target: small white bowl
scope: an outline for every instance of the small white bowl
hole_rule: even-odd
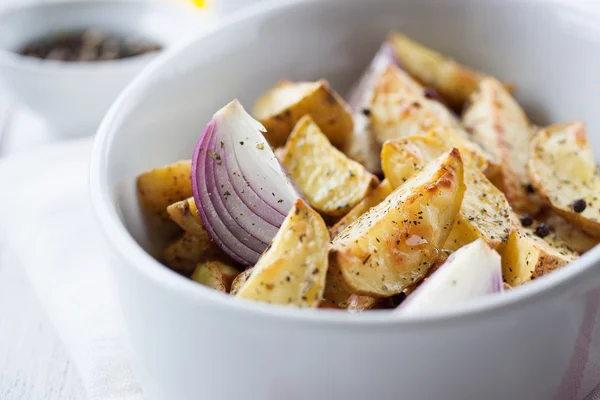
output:
[[[185,46],[167,54],[142,73],[121,95],[100,127],[91,163],[91,199],[109,243],[113,270],[131,342],[142,374],[144,391],[151,400],[274,400],[333,399],[356,400],[576,399],[591,338],[600,339],[600,327],[597,321],[600,299],[600,246],[590,251],[574,263],[522,287],[450,310],[398,318],[383,310],[357,314],[328,310],[308,310],[239,300],[207,288],[169,270],[151,256],[152,246],[137,203],[135,178],[141,172],[190,156],[203,128],[215,111],[236,97],[249,109],[256,97],[281,78],[296,80],[326,78],[342,93],[358,77],[390,29],[398,29],[470,65],[516,84],[520,101],[538,123],[586,120],[595,154],[600,157],[599,73],[600,69],[600,7],[576,8],[582,3],[532,0],[284,0],[259,5],[226,21]]]
[[[112,102],[131,79],[156,57],[155,53],[119,60],[84,63],[44,60],[18,55],[17,50],[27,43],[58,31],[95,28],[125,36],[133,35],[158,42],[166,49],[204,28],[207,22],[206,14],[183,2],[129,1],[67,1],[29,5],[5,10],[0,13],[0,82],[15,98],[45,119],[49,124],[54,134],[65,137],[92,135]]]

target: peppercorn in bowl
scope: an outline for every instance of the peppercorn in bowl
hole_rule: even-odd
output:
[[[595,288],[600,282],[594,201],[600,123],[593,106],[592,71],[600,62],[589,49],[597,47],[594,30],[583,36],[581,21],[593,15],[566,5],[464,1],[312,1],[266,4],[222,23],[144,72],[113,105],[99,132],[92,162],[92,201],[108,240],[128,331],[145,375],[148,391],[158,398],[329,398],[553,398],[570,398],[563,383],[578,375],[570,366],[578,336],[595,315]],[[571,70],[563,81],[535,63]]]
[[[186,36],[201,30],[207,19],[194,8],[183,3],[164,2],[110,1],[75,1],[30,4],[3,9],[0,13],[0,78],[2,86],[20,103],[35,112],[49,123],[53,135],[60,137],[68,137],[92,135],[111,104],[125,85],[162,51],[169,48]]]

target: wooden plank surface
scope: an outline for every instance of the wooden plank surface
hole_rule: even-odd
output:
[[[0,400],[85,400],[86,396],[79,378],[51,324],[47,319],[23,272],[15,266],[0,264]]]

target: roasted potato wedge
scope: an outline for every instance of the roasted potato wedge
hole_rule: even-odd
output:
[[[359,163],[350,159],[330,144],[327,138],[308,114],[301,118],[291,134],[285,147],[282,162],[293,180],[312,207],[323,214],[330,216],[342,216],[369,194],[379,183],[378,178],[371,174]]]
[[[194,199],[191,197],[185,200],[179,201],[167,207],[167,212],[171,219],[185,231],[204,239],[209,239],[208,234],[204,227],[196,206]]]
[[[394,48],[396,56],[403,67],[412,75],[425,85],[433,88],[442,95],[445,100],[456,110],[460,110],[467,99],[476,89],[479,81],[483,78],[482,74],[458,63],[443,55],[412,40],[403,34],[395,32],[389,36],[389,41]]]
[[[371,208],[382,202],[387,196],[391,194],[393,190],[390,183],[387,179],[383,181],[370,193],[360,202],[357,204],[332,227],[330,229],[330,234],[332,238],[334,237]]]
[[[168,219],[167,207],[172,204],[192,196],[191,175],[191,161],[185,160],[171,164],[167,166],[149,171],[138,176],[137,183],[138,199],[143,209],[150,215],[157,215],[164,219]]]
[[[219,261],[208,261],[197,265],[191,277],[191,279],[203,285],[222,292],[224,293],[228,293],[234,280],[241,272],[237,269],[230,266]]]
[[[340,96],[331,89],[327,81],[321,80],[317,82],[294,82],[284,81],[279,83],[260,98],[254,106],[253,114],[264,126],[268,131],[264,134],[271,147],[283,146],[292,130],[301,117],[309,114],[332,144],[337,147],[342,148],[353,131],[353,121],[350,109]]]
[[[407,287],[421,280],[438,257],[444,243],[459,212],[465,188],[463,181],[463,164],[458,150],[454,148],[428,164],[423,170],[412,177],[377,206],[372,208],[335,237],[332,243],[330,263],[337,265],[348,288],[357,294],[379,297],[388,297],[401,292]]]
[[[253,270],[253,268],[248,268],[235,277],[231,285],[230,292],[231,295],[236,295],[249,278]]]
[[[448,250],[453,251],[480,238],[486,242],[491,248],[498,249],[505,245],[511,230],[510,207],[505,197],[485,176],[482,171],[472,165],[465,166],[464,179],[466,189],[459,214],[444,246]],[[431,137],[423,136],[413,136],[389,141],[383,146],[382,155],[382,164],[385,175],[390,182],[393,188],[399,187],[416,173],[422,170],[428,163],[447,151],[447,147]]]
[[[545,211],[538,218],[546,224],[559,240],[563,242],[578,253],[582,254],[588,251],[600,243],[600,238],[595,238],[576,227],[559,215],[551,211]]]
[[[600,176],[591,146],[587,140],[585,124],[577,122],[566,124],[554,125],[538,132],[532,140],[528,166],[531,182],[539,195],[560,215],[579,228],[595,237],[600,237]]]
[[[274,239],[270,247],[265,252],[254,267],[251,275],[238,291],[236,297],[281,304],[294,305],[301,307],[317,307],[321,301],[323,295],[328,264],[329,234],[326,226],[320,215],[301,200],[297,200]]]
[[[419,134],[428,130],[433,127],[447,127],[457,129],[466,139],[466,134],[460,130],[460,125],[454,116],[441,103],[425,98],[422,89],[415,89],[412,79],[403,71],[394,66],[390,66],[377,78],[374,88],[370,114],[373,134],[378,141],[383,144],[386,140]]]
[[[463,123],[471,134],[471,138],[483,148],[492,158],[492,162],[503,166],[500,175],[493,181],[505,194],[510,204],[516,210],[534,215],[539,211],[541,204],[534,194],[528,191],[529,178],[527,172],[527,164],[529,156],[529,147],[533,134],[533,130],[529,121],[521,107],[500,82],[492,78],[486,78],[481,81],[477,91],[471,96],[470,105],[463,115]]]
[[[481,147],[467,139],[468,135],[452,114],[442,105],[438,102],[425,98],[421,92],[415,92],[411,85],[406,83],[405,73],[396,68],[390,67],[378,78],[374,90],[372,105],[370,111],[373,134],[382,143],[388,140],[417,135],[433,135],[445,145],[459,148],[465,164],[475,163],[482,168],[490,179],[497,175],[499,167]]]
[[[210,259],[218,259],[228,262],[229,258],[206,236],[197,236],[186,231],[185,233],[165,248],[162,254],[162,261],[170,268],[183,274],[187,275],[193,271],[197,265]]]
[[[519,226],[514,228],[510,235],[506,246],[500,252],[502,258],[503,276],[506,283],[513,287],[530,281],[561,267],[578,258],[578,255],[563,242],[562,242],[551,233],[543,239],[536,235],[535,230]]]
[[[335,305],[336,308],[347,309],[350,311],[361,311],[375,307],[379,299],[369,296],[363,296],[355,294],[348,288],[343,279],[342,274],[337,265],[330,263],[327,273],[324,293],[323,296],[325,304]]]

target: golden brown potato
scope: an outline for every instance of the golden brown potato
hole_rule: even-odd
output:
[[[252,272],[253,268],[249,268],[247,269],[236,276],[231,285],[230,292],[231,295],[237,295],[237,294],[241,288],[246,282],[250,276]]]
[[[447,57],[412,40],[403,34],[396,32],[390,35],[389,40],[394,48],[396,56],[403,67],[412,75],[425,85],[433,88],[442,95],[445,100],[455,109],[459,110],[468,98],[476,89],[479,81],[483,78],[482,74],[458,63]]]
[[[185,231],[204,239],[209,239],[208,234],[204,227],[196,206],[194,199],[191,197],[185,200],[179,201],[167,207],[167,212],[173,221]]]
[[[547,210],[541,215],[538,218],[545,223],[558,239],[580,254],[584,253],[591,249],[600,243],[600,238],[594,238],[573,225],[565,219],[551,211]]]
[[[481,82],[477,90],[470,99],[470,105],[463,115],[463,122],[471,134],[471,138],[483,148],[492,158],[493,162],[503,166],[500,175],[493,181],[505,194],[508,201],[515,210],[535,215],[541,206],[539,199],[527,190],[529,183],[529,178],[527,172],[527,164],[529,156],[529,147],[533,133],[531,125],[523,110],[502,84],[493,78],[485,78]]]
[[[600,237],[600,174],[590,145],[587,140],[585,125],[577,122],[566,124],[554,125],[538,132],[532,141],[528,167],[531,182],[539,195],[560,215],[579,228],[595,237]]]
[[[369,296],[361,296],[356,294],[352,294],[348,299],[347,310],[352,312],[356,312],[365,311],[371,309],[376,308],[383,299],[379,299]]]
[[[401,292],[407,287],[421,280],[438,257],[459,212],[465,188],[463,181],[463,166],[458,149],[453,149],[430,163],[421,171],[396,190],[381,203],[364,214],[333,239],[330,263],[338,266],[346,284],[354,293],[376,297],[387,297]]]
[[[222,292],[224,293],[228,293],[234,280],[240,273],[240,271],[230,266],[219,261],[208,261],[197,265],[191,277],[191,279],[203,285]]]
[[[206,261],[210,259],[219,259],[228,262],[228,257],[207,237],[202,237],[186,232],[165,248],[162,254],[162,259],[165,264],[172,269],[186,275],[192,272],[198,264]]]
[[[491,178],[497,175],[499,167],[481,147],[467,139],[468,135],[452,114],[439,103],[425,98],[421,92],[415,92],[411,85],[406,83],[405,74],[390,66],[376,81],[370,113],[373,133],[377,139],[382,143],[388,140],[417,135],[430,135],[449,147],[457,147],[460,151],[466,165],[474,162],[485,171],[486,175]]]
[[[466,138],[466,133],[462,131],[456,118],[438,102],[426,98],[421,90],[417,91],[410,82],[410,78],[402,71],[394,66],[389,66],[377,79],[374,86],[370,114],[373,133],[376,139],[381,143],[391,139],[420,134],[432,128],[446,127],[455,129]]]
[[[308,115],[301,118],[291,134],[286,145],[282,163],[286,168],[294,182],[313,208],[322,213],[329,216],[342,216],[369,194],[379,183],[377,178],[371,174],[360,164],[350,159],[330,144],[327,138]]]
[[[191,177],[191,161],[186,160],[177,162],[167,166],[149,171],[138,176],[137,181],[138,199],[143,209],[148,213],[152,215],[156,215],[168,220],[167,207],[172,204],[192,196]]]
[[[383,181],[370,193],[360,202],[356,205],[330,229],[330,236],[333,238],[348,226],[371,208],[382,202],[394,190],[387,179]]]
[[[466,189],[459,214],[444,246],[448,250],[453,251],[480,238],[484,240],[490,247],[497,249],[504,246],[511,230],[510,207],[505,197],[485,176],[482,171],[472,165],[465,165],[464,180]],[[416,173],[422,170],[428,163],[447,151],[447,147],[430,137],[424,136],[414,136],[388,141],[384,146],[382,152],[382,164],[385,175],[390,182],[393,188],[399,187]]]
[[[341,272],[335,263],[330,263],[327,273],[324,293],[323,298],[325,303],[331,305],[335,305],[336,308],[345,309],[349,311],[362,311],[375,307],[380,299],[376,299],[370,296],[363,296],[355,294],[349,289],[345,283]]]
[[[503,276],[506,283],[513,287],[530,281],[565,265],[577,259],[577,254],[565,244],[559,241],[551,232],[543,239],[536,235],[535,230],[519,226],[514,228],[509,237],[507,244],[500,252],[502,258]]]
[[[282,81],[266,93],[256,102],[253,112],[254,116],[263,124],[267,131],[264,135],[272,147],[283,146],[292,130],[301,117],[309,114],[332,144],[337,147],[342,148],[353,131],[353,122],[350,109],[339,95],[332,90],[326,80],[322,80],[315,82],[296,82]]]
[[[322,300],[328,264],[329,236],[326,225],[320,215],[299,199],[294,205],[271,244],[255,265],[251,275],[238,291],[236,297],[281,304],[303,307],[317,307]]]

